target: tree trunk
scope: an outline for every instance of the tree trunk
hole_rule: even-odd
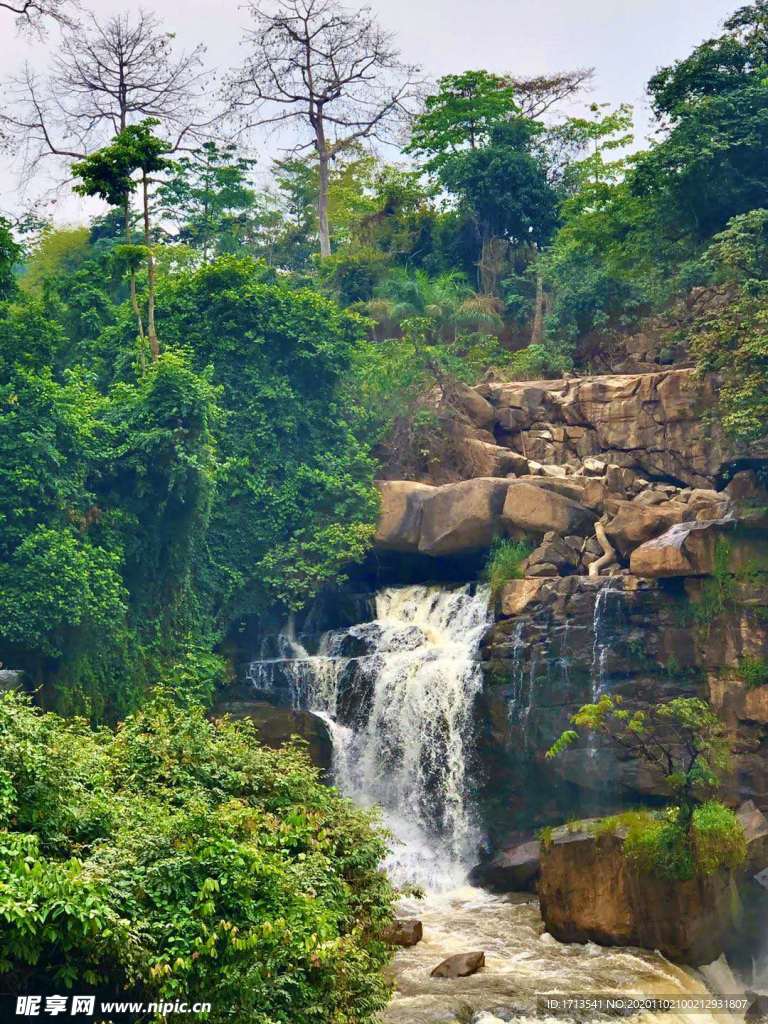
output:
[[[156,362],[159,356],[159,344],[156,331],[155,320],[155,266],[154,257],[151,246],[149,218],[148,180],[145,172],[142,179],[144,226],[144,239],[147,250],[148,286],[147,331],[153,362]]]
[[[324,148],[319,154],[319,182],[318,205],[318,225],[321,256],[326,257],[331,255],[330,231],[328,219],[329,167],[329,158]]]
[[[143,342],[144,338],[143,320],[137,297],[136,280],[135,269],[131,265],[130,274],[130,301],[132,310],[137,321],[139,339]],[[126,244],[130,244],[130,227],[129,196],[127,193],[124,200],[124,231]],[[143,350],[140,357],[143,363],[144,355]]]
[[[542,273],[537,265],[536,270],[536,289],[534,315],[530,340],[530,344],[542,344],[544,339],[544,319],[545,299]]]

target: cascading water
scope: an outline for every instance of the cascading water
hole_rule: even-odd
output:
[[[323,635],[315,655],[309,653],[290,624],[278,641],[283,657],[257,660],[250,665],[249,676],[255,688],[274,694],[286,683],[292,705],[312,711],[327,720],[334,746],[334,778],[341,791],[363,805],[379,804],[396,842],[387,867],[397,882],[416,882],[432,889],[443,889],[461,881],[476,857],[479,836],[468,798],[468,765],[471,760],[472,707],[483,683],[476,653],[489,621],[487,588],[410,586],[384,589],[376,595],[375,620]]]

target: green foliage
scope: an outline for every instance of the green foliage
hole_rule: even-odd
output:
[[[73,189],[80,194],[87,196],[98,196],[113,206],[122,206],[138,184],[132,176],[139,170],[144,176],[166,170],[170,167],[170,162],[164,155],[168,150],[168,145],[152,134],[152,129],[159,123],[156,119],[148,118],[137,124],[128,126],[116,134],[113,142],[73,165],[73,174],[81,180]]]
[[[745,656],[740,659],[738,666],[738,672],[747,689],[755,689],[759,687],[768,685],[768,659],[763,657],[749,656]]]
[[[713,622],[733,605],[736,582],[730,566],[731,560],[731,546],[725,538],[718,538],[715,547],[713,573],[703,581],[699,598],[691,603],[693,620],[696,625],[708,630]]]
[[[160,697],[123,723],[117,733],[91,731],[81,722],[40,714],[15,694],[0,699],[0,870],[0,979],[18,991],[34,991],[43,982],[70,990],[99,984],[129,986],[147,1000],[205,1000],[213,1003],[212,1021],[301,1024],[322,1020],[342,1024],[366,1024],[385,1005],[389,991],[379,972],[392,953],[377,937],[391,919],[393,892],[378,866],[386,845],[371,813],[359,811],[321,783],[301,748],[262,749],[249,723],[207,722],[199,708],[183,710]]]
[[[522,578],[522,564],[532,551],[531,545],[523,541],[516,541],[506,538],[499,538],[493,544],[490,551],[482,574],[490,586],[491,594],[495,599],[499,596],[505,584],[510,581]]]
[[[90,232],[87,227],[72,227],[55,229],[49,226],[43,232],[37,244],[25,261],[23,274],[20,280],[20,285],[23,290],[31,294],[39,294],[57,278],[75,273],[89,256],[89,246]]]
[[[628,859],[636,864],[639,870],[666,880],[679,881],[710,875],[722,869],[739,869],[746,859],[746,842],[743,828],[732,810],[714,799],[694,808],[690,824],[682,821],[679,809],[671,809],[662,815],[640,814],[629,826],[623,848]]]
[[[22,251],[21,247],[14,239],[9,224],[4,218],[0,217],[0,303],[13,296],[16,289],[16,282],[14,274],[14,265],[21,255]]]
[[[575,728],[564,731],[545,754],[548,759],[559,756],[577,741],[581,731],[601,734],[642,760],[652,769],[662,775],[676,812],[676,824],[687,829],[690,825],[694,809],[714,796],[718,791],[722,776],[730,764],[728,745],[722,722],[707,703],[697,698],[677,698],[651,706],[646,710],[624,708],[621,696],[604,694],[597,702],[583,706],[570,719]]]

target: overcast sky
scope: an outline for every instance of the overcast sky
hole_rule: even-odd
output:
[[[522,76],[591,65],[597,70],[591,100],[616,104],[627,101],[635,106],[641,134],[649,126],[643,87],[655,69],[687,54],[694,44],[716,33],[725,17],[739,5],[738,0],[370,0],[384,26],[396,33],[406,61],[421,64],[431,77],[478,67]],[[248,17],[238,0],[161,0],[134,6],[118,0],[93,0],[90,5],[100,16],[139,6],[156,11],[184,48],[205,42],[210,63],[223,69],[239,62],[241,51],[239,41]],[[56,32],[52,30],[45,44],[18,37],[10,17],[0,10],[0,70],[7,74],[27,59],[42,69],[48,52],[56,45]],[[0,210],[18,207],[15,177],[7,165],[0,167]],[[74,223],[85,215],[81,200],[62,194],[56,208],[56,220]]]

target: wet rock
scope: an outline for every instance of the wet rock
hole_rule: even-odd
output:
[[[500,611],[503,616],[510,617],[518,615],[534,602],[541,590],[544,581],[540,579],[527,579],[513,580],[505,584],[501,593],[500,604]]]
[[[460,978],[472,975],[485,966],[485,954],[481,951],[473,951],[449,956],[430,972],[430,976],[440,978]]]
[[[508,489],[512,485],[509,481],[492,478],[478,478],[458,483],[446,485],[435,489],[424,498],[419,545],[419,551],[430,556],[449,555],[490,547],[494,538],[501,530],[502,514]]]
[[[216,718],[226,714],[235,719],[248,719],[254,724],[259,741],[266,746],[275,749],[282,747],[296,735],[307,742],[310,758],[316,766],[329,773],[332,765],[332,743],[325,721],[310,712],[274,706],[265,702],[239,700],[220,702],[211,710],[211,717]]]
[[[665,881],[640,872],[623,855],[623,835],[619,833],[596,838],[586,821],[556,830],[552,841],[542,849],[539,894],[542,914],[548,931],[562,942],[595,942],[606,946],[629,945],[658,950],[673,961],[693,965],[710,963],[722,954],[738,922],[739,902],[736,880],[732,873],[725,871],[688,881]]]
[[[410,947],[415,945],[423,939],[423,926],[421,921],[416,919],[397,919],[382,933],[382,941],[389,944],[404,947]]]
[[[538,841],[532,840],[500,852],[490,859],[474,867],[469,874],[470,883],[497,893],[524,891],[534,891],[540,870],[540,845]]]
[[[540,488],[530,484],[512,481],[509,486],[503,508],[502,521],[509,527],[515,527],[528,533],[542,535],[551,531],[564,535],[569,534],[585,535],[591,533],[596,516],[591,510],[560,494]]]
[[[405,553],[418,551],[424,498],[435,492],[437,488],[424,484],[411,481],[380,481],[377,485],[380,496],[380,512],[374,542],[377,548]]]
[[[750,800],[741,804],[736,813],[737,817],[742,825],[747,843],[747,862],[746,869],[752,874],[758,874],[768,866],[768,820],[765,816],[757,807],[754,802]]]
[[[656,507],[642,507],[632,503],[626,503],[609,522],[605,524],[605,532],[609,541],[624,559],[637,547],[647,541],[663,533],[675,524],[681,523],[686,511],[685,506],[679,503],[665,503]]]

